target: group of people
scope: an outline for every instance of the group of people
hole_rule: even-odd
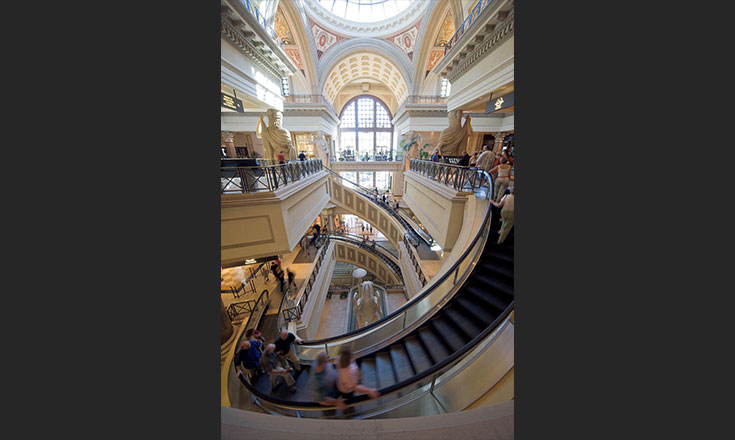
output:
[[[398,209],[400,205],[400,201],[396,198],[392,196],[388,190],[385,191],[381,194],[379,190],[375,186],[373,190],[374,192],[374,201],[379,204],[381,203],[387,207],[394,209]]]
[[[295,382],[292,371],[300,372],[302,368],[292,345],[304,343],[302,339],[285,329],[281,331],[279,337],[274,343],[267,344],[258,330],[248,329],[237,353],[235,359],[237,374],[243,376],[251,383],[261,374],[268,374],[272,393],[284,381],[292,393],[296,391]],[[354,396],[355,392],[368,394],[371,398],[376,398],[380,395],[379,390],[360,384],[360,370],[352,356],[351,349],[347,346],[341,346],[336,363],[329,362],[328,354],[321,352],[313,362],[309,385],[316,402],[326,406],[335,406],[347,412],[345,400]]]
[[[272,261],[270,267],[270,272],[279,280],[279,284],[281,292],[285,292],[286,288],[293,286],[297,287],[295,280],[295,275],[293,271],[289,268],[284,271],[280,257],[277,257],[277,259]],[[267,272],[264,280],[267,282],[269,279]],[[285,282],[286,276],[288,280],[288,284],[286,286]]]

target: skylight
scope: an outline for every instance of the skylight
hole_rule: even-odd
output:
[[[367,23],[372,22],[376,22],[388,19],[397,15],[410,6],[416,0],[319,0],[319,4],[325,9],[329,11],[333,14],[351,21]]]

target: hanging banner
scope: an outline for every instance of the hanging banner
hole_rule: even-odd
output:
[[[486,108],[486,114],[494,112],[514,105],[514,92],[511,92],[498,98],[494,98],[487,103]]]
[[[243,102],[240,100],[234,97],[221,92],[221,106],[226,108],[240,112],[244,112]]]

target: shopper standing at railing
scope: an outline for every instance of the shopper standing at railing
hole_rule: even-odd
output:
[[[279,151],[277,158],[279,164],[285,164],[285,156],[283,151]]]
[[[290,360],[294,368],[298,371],[302,370],[299,361],[299,360],[291,346],[293,343],[302,344],[303,340],[285,329],[281,331],[280,336],[275,342],[276,352],[282,365],[287,368]]]
[[[302,162],[306,160],[306,156],[304,151],[303,151],[299,154],[298,158],[299,156],[300,161],[302,161]]]
[[[502,222],[499,234],[498,244],[502,244],[513,226],[514,222],[514,188],[510,186],[509,194],[505,194],[499,203],[492,200],[490,202],[493,206],[502,208],[501,211],[501,216]]]
[[[483,145],[483,152],[479,156],[477,163],[477,167],[483,170],[487,171],[492,168],[492,164],[495,158],[493,153],[488,145]]]
[[[493,200],[499,202],[501,197],[503,197],[505,190],[509,186],[510,182],[510,175],[512,167],[506,157],[501,157],[499,165],[489,170],[490,175],[497,170],[498,175],[495,181],[494,195]]]
[[[471,157],[467,152],[468,151],[462,151],[462,156],[460,160],[458,161],[457,165],[460,166],[467,167],[470,165],[470,161]]]
[[[478,152],[474,152],[470,160],[469,166],[472,167],[477,167],[478,157]]]

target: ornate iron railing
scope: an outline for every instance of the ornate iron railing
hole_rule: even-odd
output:
[[[315,159],[304,161],[294,161],[283,164],[274,164],[269,161],[257,159],[257,166],[233,166],[222,160],[221,173],[221,184],[220,193],[225,194],[262,192],[273,191],[288,184],[302,179],[323,169],[321,159]],[[238,161],[233,158],[233,162]]]
[[[276,327],[279,332],[289,321],[301,319],[304,307],[307,302],[315,281],[320,269],[330,243],[330,237],[327,235],[321,235],[319,241],[319,249],[315,265],[302,293],[294,299],[295,305],[283,307],[284,301],[287,301],[288,292],[284,294],[284,298],[279,315]]]
[[[477,168],[460,166],[446,163],[435,162],[423,160],[411,159],[410,161],[409,170],[453,188],[459,191],[472,192],[481,188],[489,188],[488,182],[481,170]]]
[[[428,104],[447,105],[447,97],[439,95],[409,95],[404,102],[404,104]]]
[[[269,292],[266,288],[256,300],[249,300],[234,302],[227,307],[227,313],[234,325],[243,321],[245,316],[248,316],[248,322],[245,326],[249,325],[252,317],[257,311],[262,310],[267,304],[269,300]]]
[[[457,29],[453,36],[450,39],[445,46],[445,54],[454,46],[477,19],[482,11],[486,9],[493,0],[478,0],[478,1],[474,8],[472,9],[467,17]]]
[[[258,275],[263,267],[267,263],[262,263],[255,269],[250,268],[250,275],[243,281],[239,287],[230,286],[230,289],[221,289],[221,293],[228,293],[232,294],[236,299],[243,293],[248,293],[256,291],[254,280]]]

